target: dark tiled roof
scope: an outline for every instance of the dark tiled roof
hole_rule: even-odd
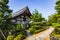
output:
[[[14,13],[12,13],[12,18],[13,18],[20,15],[21,14],[26,10],[28,9],[28,6],[26,6],[26,7]]]

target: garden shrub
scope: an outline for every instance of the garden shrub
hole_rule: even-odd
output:
[[[34,28],[29,28],[29,29],[32,35],[33,33],[34,35],[34,33],[36,29]]]
[[[60,27],[60,24],[58,23],[52,23],[52,25],[55,29],[56,28]]]
[[[14,39],[14,35],[8,35],[7,40],[13,40]]]
[[[58,34],[60,34],[60,24],[58,23],[53,23],[52,25],[55,29],[55,33]]]
[[[32,35],[33,34],[34,34],[42,31],[46,29],[45,28],[42,22],[34,22],[30,24],[31,27],[29,29]]]
[[[16,29],[16,31],[20,31],[25,30],[25,25],[23,24],[17,24]]]
[[[40,32],[44,30],[45,29],[39,29],[41,30],[37,30],[36,29],[35,34]]]
[[[14,39],[15,40],[22,40],[23,39],[23,35],[21,34],[17,35]]]

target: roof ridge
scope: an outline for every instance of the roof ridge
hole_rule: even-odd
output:
[[[16,13],[20,11],[25,9],[26,8],[27,10],[28,6],[27,6],[13,13]]]
[[[12,17],[14,17],[22,13],[27,9],[28,9],[28,6],[27,6],[22,9],[12,14]]]

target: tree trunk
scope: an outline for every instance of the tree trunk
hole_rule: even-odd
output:
[[[5,35],[4,35],[2,30],[0,28],[0,31],[4,39],[5,40],[6,40],[6,39]]]

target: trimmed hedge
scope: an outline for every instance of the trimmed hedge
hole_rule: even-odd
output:
[[[16,40],[22,40],[23,36],[24,35],[20,34],[18,35],[13,39]]]
[[[13,40],[14,39],[14,35],[8,35],[7,40]]]

